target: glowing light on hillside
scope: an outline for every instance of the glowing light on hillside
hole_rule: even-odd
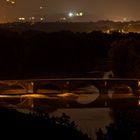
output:
[[[30,17],[29,20],[34,21],[35,19],[35,17]]]
[[[80,11],[79,16],[83,16],[83,12],[81,12]]]
[[[15,1],[11,0],[6,0],[6,2],[11,4],[14,5],[15,3]]]
[[[69,12],[68,15],[70,17],[82,17],[83,16],[83,12]]]
[[[122,22],[126,22],[127,20],[127,18],[125,16],[122,21]]]
[[[11,4],[15,4],[15,1],[11,1]]]
[[[45,18],[40,18],[41,21],[45,20],[43,19]]]
[[[24,17],[20,17],[19,19],[18,17],[19,21],[25,21],[25,18]]]
[[[71,11],[68,15],[69,17],[73,17],[74,15]]]
[[[44,8],[41,6],[38,8],[41,10]]]

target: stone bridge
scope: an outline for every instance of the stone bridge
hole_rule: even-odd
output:
[[[47,79],[29,80],[25,80],[17,81],[17,83],[28,90],[33,90],[33,93],[36,93],[37,90],[41,88],[51,88],[63,90],[72,90],[77,88],[86,86],[87,85],[93,85],[98,89],[101,94],[108,92],[108,90],[112,89],[114,87],[124,86],[123,85],[130,87],[133,93],[133,94],[137,94],[138,89],[139,91],[140,85],[140,80],[138,79],[120,79],[114,78],[110,79],[96,78],[64,78],[62,79]]]
[[[129,88],[134,96],[135,95],[137,97],[139,96],[140,80],[138,79],[122,79],[114,78],[110,79],[96,78],[62,78],[64,79],[58,78],[60,79],[39,79],[21,80],[6,80],[0,81],[0,94],[4,94],[4,92],[12,89],[13,90],[19,89],[19,88],[24,90],[25,94],[39,94],[38,90],[42,89],[59,90],[61,91],[61,93],[74,91],[75,90],[79,88],[84,87],[88,85],[92,85],[96,87],[98,89],[99,93],[99,95],[97,99],[86,106],[86,107],[97,106],[106,106],[109,104],[110,100],[109,95],[108,97],[109,90],[113,89],[115,87],[120,87],[124,86],[129,87]],[[79,107],[83,107],[84,106],[79,104]],[[74,105],[69,105],[72,106]]]

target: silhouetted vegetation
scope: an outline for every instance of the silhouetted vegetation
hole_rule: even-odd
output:
[[[110,50],[110,55],[112,62],[112,67],[114,72],[117,77],[132,78],[139,78],[140,76],[140,42],[138,39],[137,41],[137,36],[134,40],[134,38],[124,39],[125,40],[116,41],[112,44],[112,48]]]
[[[104,71],[112,69],[117,77],[135,77],[139,76],[139,46],[140,34],[128,33],[130,34],[121,34],[116,32],[109,34],[103,33],[99,31],[95,31],[90,33],[74,33],[69,31],[65,31],[50,33],[38,31],[30,30],[22,32],[0,29],[0,66],[1,64],[0,75],[1,79],[4,78],[13,79],[20,78],[29,78],[45,76],[51,73],[73,73],[71,74],[80,73],[84,73],[95,70]],[[113,63],[112,67],[109,67],[107,63],[104,63],[110,59]],[[129,42],[131,37],[131,44]],[[127,41],[120,41],[125,40]]]
[[[42,112],[31,113],[29,114],[25,114],[15,111],[17,110],[4,108],[1,107],[0,110],[0,134],[4,139],[8,138],[13,139],[18,138],[18,139],[22,138],[26,139],[30,138],[34,139],[61,140],[78,140],[76,139],[85,140],[90,140],[90,138],[86,135],[88,134],[84,134],[79,130],[78,130],[74,122],[70,120],[69,116],[68,116],[64,114],[63,113],[61,117],[50,117],[49,115]]]
[[[139,140],[140,138],[140,123],[139,119],[140,115],[140,111],[139,108],[133,107],[135,108],[131,108],[125,107],[126,108],[119,107],[115,107],[117,108],[113,108],[112,113],[113,114],[111,114],[114,120],[114,122],[107,126],[106,127],[107,132],[105,133],[100,129],[96,132],[97,138],[97,140],[125,140]]]

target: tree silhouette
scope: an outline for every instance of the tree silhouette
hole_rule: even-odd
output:
[[[112,67],[113,71],[117,77],[133,78],[137,78],[140,77],[140,71],[139,73],[140,64],[139,66],[140,60],[140,53],[139,49],[140,41],[133,39],[124,39],[126,40],[115,41],[112,45],[112,47],[109,52],[109,55],[112,61]]]
[[[1,136],[5,138],[9,137],[8,133],[9,134],[11,139],[14,139],[22,137],[22,138],[43,139],[47,139],[54,140],[59,139],[64,140],[66,139],[71,140],[71,139],[78,140],[76,139],[85,140],[90,140],[90,138],[86,135],[88,134],[84,134],[79,130],[78,130],[74,122],[70,120],[70,117],[64,114],[63,113],[61,117],[51,117],[47,114],[41,111],[37,112],[29,113],[31,114],[26,114],[20,113],[13,109],[2,108],[1,106],[0,111],[0,131]]]

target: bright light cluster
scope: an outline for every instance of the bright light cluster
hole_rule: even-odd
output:
[[[17,3],[13,0],[7,0],[5,1],[13,5],[13,4]]]
[[[19,21],[25,21],[25,18],[24,17],[20,17],[19,19],[18,17]]]
[[[69,12],[68,15],[70,17],[82,17],[83,16],[83,12]]]
[[[45,7],[40,6],[39,9],[41,10]]]

